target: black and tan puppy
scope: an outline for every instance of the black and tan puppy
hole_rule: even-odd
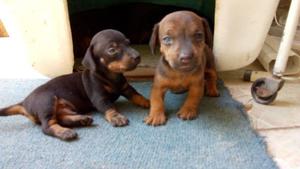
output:
[[[166,91],[170,90],[176,93],[188,92],[187,98],[177,114],[180,119],[189,120],[196,118],[198,114],[198,107],[206,86],[207,95],[212,96],[218,96],[219,94],[216,85],[217,76],[215,67],[214,58],[211,50],[212,48],[212,36],[207,21],[194,13],[189,11],[177,11],[167,15],[157,24],[154,27],[152,36],[150,40],[150,47],[153,54],[155,50],[155,46],[159,43],[161,56],[160,60],[156,69],[150,100],[151,106],[149,115],[145,119],[146,124],[155,126],[164,124],[167,120],[164,107],[164,96]]]
[[[105,113],[105,119],[114,126],[123,126],[128,124],[128,119],[118,112],[113,103],[121,94],[133,103],[143,107],[149,107],[149,101],[137,92],[133,87],[129,85],[122,72],[134,69],[140,61],[140,57],[138,52],[129,46],[129,40],[120,32],[113,30],[103,30],[94,36],[86,53],[82,62],[87,69],[85,71],[62,76],[53,79],[42,85],[36,89],[20,103],[0,110],[0,116],[11,115],[23,115],[27,117],[35,123],[40,123],[45,134],[57,137],[63,140],[70,140],[77,137],[77,133],[72,129],[67,127],[84,126],[91,125],[93,120],[91,116],[81,114],[96,110]]]

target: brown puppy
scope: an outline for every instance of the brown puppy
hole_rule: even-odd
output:
[[[206,20],[189,11],[178,11],[166,15],[159,23],[154,26],[153,32],[150,41],[150,47],[153,54],[157,43],[160,43],[161,58],[156,69],[150,100],[151,106],[149,115],[145,119],[146,124],[155,126],[164,124],[167,118],[166,118],[164,106],[164,96],[166,91],[170,90],[176,93],[182,93],[188,91],[188,95],[184,103],[177,114],[180,119],[189,120],[196,118],[198,114],[198,106],[203,95],[205,85],[206,89],[207,95],[212,96],[220,96],[216,86],[217,77],[214,60],[214,57],[211,50],[212,46],[212,35]]]
[[[133,87],[129,85],[122,72],[134,69],[140,61],[140,57],[138,52],[129,46],[129,40],[120,32],[113,30],[103,30],[94,36],[87,51],[82,63],[88,69],[83,72],[80,72],[62,76],[53,79],[42,85],[36,89],[20,103],[0,110],[0,116],[15,115],[23,115],[27,117],[35,123],[40,123],[45,134],[57,137],[63,140],[70,140],[77,137],[76,131],[66,127],[85,126],[91,125],[93,120],[91,116],[85,115],[81,115],[81,113],[86,113],[90,111],[95,110],[105,113],[105,119],[114,126],[123,126],[128,124],[128,119],[119,113],[113,103],[120,95],[124,96],[135,104],[144,107],[149,107],[149,101],[137,92]]]

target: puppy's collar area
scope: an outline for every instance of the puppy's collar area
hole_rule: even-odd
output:
[[[115,85],[113,84],[123,84],[124,80],[126,80],[124,76],[120,73],[103,72],[99,72],[86,70],[84,71],[87,72],[83,74],[89,74],[89,76],[94,77],[96,78],[94,79],[99,79],[99,81],[101,81],[104,85],[113,86]]]
[[[101,76],[102,78],[105,77],[103,78],[108,79],[114,81],[120,79],[120,77],[124,76],[121,74],[123,73],[120,73],[112,72],[106,69],[107,70],[102,70],[102,71],[100,70],[96,72],[98,73],[94,73],[98,76],[102,75]]]

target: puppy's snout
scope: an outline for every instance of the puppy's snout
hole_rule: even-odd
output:
[[[139,52],[131,48],[130,47],[129,51],[131,59],[136,62],[140,62],[141,58]]]
[[[141,60],[141,59],[140,55],[136,55],[132,56],[132,57],[135,62],[140,62]]]
[[[192,52],[181,52],[179,55],[179,59],[181,63],[186,64],[191,62],[193,57],[193,56]]]

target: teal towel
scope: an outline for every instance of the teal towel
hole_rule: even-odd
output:
[[[165,100],[168,117],[168,121],[165,126],[155,127],[144,125],[143,120],[149,110],[136,107],[123,98],[119,99],[116,104],[121,112],[129,118],[130,122],[129,126],[118,128],[113,127],[103,119],[103,115],[97,112],[93,113],[94,127],[77,128],[79,139],[72,142],[66,142],[44,135],[39,126],[33,124],[27,119],[21,116],[0,117],[0,169],[7,169],[129,169],[273,169],[278,167],[267,154],[263,139],[256,134],[251,128],[249,122],[243,112],[241,104],[232,99],[227,89],[219,82],[221,96],[217,98],[204,97],[201,103],[199,116],[196,120],[188,121],[182,121],[176,117],[176,113],[186,96],[167,93]],[[0,80],[0,108],[20,101],[35,87],[46,80]],[[145,96],[149,97],[151,82],[133,83],[135,88]]]

